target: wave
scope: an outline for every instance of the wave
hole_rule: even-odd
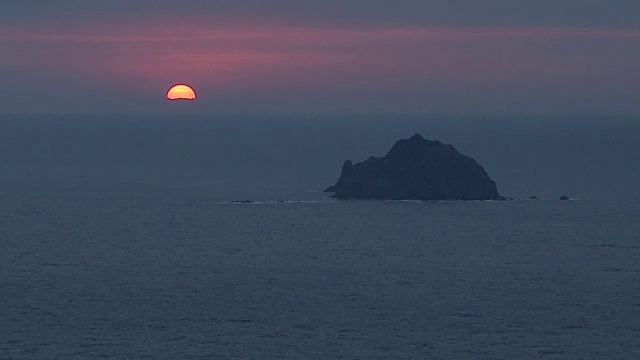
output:
[[[220,202],[220,204],[227,205],[254,205],[277,204],[297,204],[318,203],[329,203],[338,202],[338,200],[276,200],[261,201],[247,200],[241,200],[239,201],[232,201]]]

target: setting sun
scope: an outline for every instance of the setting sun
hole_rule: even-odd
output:
[[[190,86],[181,84],[171,87],[168,91],[166,97],[170,100],[196,100],[196,94],[194,90]]]

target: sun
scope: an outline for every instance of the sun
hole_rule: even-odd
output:
[[[194,90],[189,85],[183,84],[179,84],[171,87],[166,94],[166,98],[169,100],[196,100],[196,94]]]

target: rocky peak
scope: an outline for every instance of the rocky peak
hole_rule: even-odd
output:
[[[385,157],[381,158],[371,157],[364,162],[353,164],[349,161],[345,162],[341,176],[335,186],[329,187],[327,191],[335,192],[334,197],[339,198],[444,200],[454,199],[461,200],[487,200],[500,198],[495,182],[489,178],[483,167],[473,159],[459,153],[453,146],[443,144],[438,141],[428,140],[418,133],[409,138],[397,141]]]

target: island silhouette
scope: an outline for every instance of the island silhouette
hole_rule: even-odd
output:
[[[496,183],[489,176],[483,167],[475,160],[458,152],[453,146],[427,139],[417,133],[410,138],[399,140],[384,157],[378,158],[373,156],[362,162],[354,164],[349,160],[344,163],[341,175],[336,184],[324,190],[335,194],[331,197],[339,199],[416,200],[507,200],[499,194]]]

